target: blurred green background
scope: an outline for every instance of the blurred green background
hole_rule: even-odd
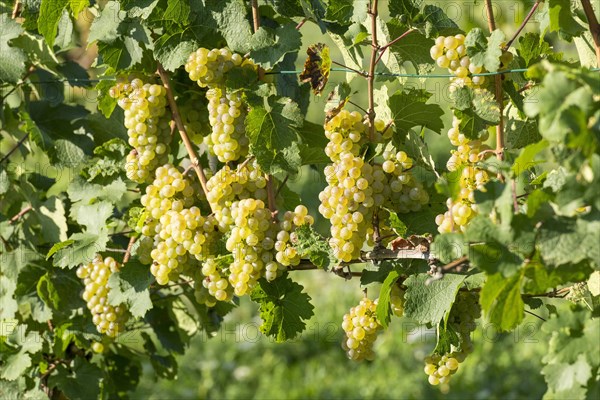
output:
[[[311,399],[504,399],[541,398],[546,389],[540,370],[548,339],[539,329],[540,319],[527,315],[523,325],[514,332],[501,334],[484,321],[474,334],[475,350],[459,368],[448,387],[434,387],[428,384],[423,359],[435,346],[435,332],[416,325],[404,318],[393,317],[390,327],[379,336],[375,344],[376,361],[358,363],[347,359],[340,345],[344,333],[340,326],[343,314],[360,300],[362,294],[357,279],[348,281],[323,271],[295,272],[293,278],[303,284],[313,300],[315,315],[307,324],[307,330],[296,340],[280,344],[272,342],[259,333],[260,320],[257,316],[257,307],[246,298],[242,298],[240,306],[225,319],[225,324],[215,337],[209,339],[205,336],[192,341],[187,353],[179,359],[178,379],[173,381],[158,381],[151,366],[146,364],[140,385],[131,397],[135,399]]]

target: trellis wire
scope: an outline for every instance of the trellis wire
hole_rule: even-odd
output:
[[[425,79],[448,78],[453,78],[456,76],[452,74],[424,74],[402,73],[396,73],[376,72],[375,75],[382,76]],[[44,84],[65,82],[80,83],[97,83],[101,81],[113,81],[117,78],[113,76],[104,76],[94,79],[84,79],[74,78],[70,79],[64,78],[51,81],[41,81],[33,82],[36,84]],[[511,69],[492,72],[487,72],[474,74],[470,74],[470,76],[491,76],[515,73],[522,73],[528,70],[524,68],[518,69]],[[265,73],[268,75],[301,74],[302,70],[289,70],[285,71],[270,71]],[[331,72],[341,72],[352,73],[365,76],[366,72],[352,70],[345,68],[331,68]],[[590,71],[600,71],[600,68],[591,68]]]

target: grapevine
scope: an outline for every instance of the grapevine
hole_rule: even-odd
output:
[[[472,387],[490,397],[597,398],[598,389],[598,318],[600,307],[598,235],[600,228],[600,102],[600,24],[592,1],[530,1],[528,12],[489,0],[470,5],[475,11],[452,15],[448,4],[414,1],[368,1],[270,2],[227,0],[220,1],[0,1],[0,68],[0,300],[0,393],[7,398],[85,399],[189,396],[188,376],[200,376],[192,391],[202,398],[316,397],[379,396],[430,397],[453,390],[455,397],[472,397]],[[331,378],[313,388],[306,382],[281,387],[300,367],[314,376]],[[402,371],[394,376],[382,374],[379,367],[391,362]],[[501,333],[493,344],[479,339],[489,328]],[[538,379],[531,374],[537,363],[519,362],[522,356],[542,362]],[[270,349],[276,343],[302,338],[298,345]],[[350,367],[351,361],[373,362],[369,367]],[[348,359],[330,339],[340,342]]]

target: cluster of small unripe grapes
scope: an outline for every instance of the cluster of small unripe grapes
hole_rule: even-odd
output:
[[[360,113],[343,110],[325,123],[325,134],[329,141],[324,151],[332,162],[324,171],[328,186],[318,195],[321,202],[319,209],[320,213],[331,222],[331,238],[329,243],[338,259],[347,262],[358,257],[363,245],[373,232],[371,225],[374,208],[390,204],[400,212],[416,211],[430,199],[427,194],[409,171],[414,162],[402,151],[389,151],[385,153],[383,164],[365,162],[360,153],[361,147],[367,140],[368,122]],[[377,140],[388,139],[390,130],[381,120],[376,120],[375,125]]]
[[[475,190],[482,190],[485,184],[489,179],[488,173],[484,170],[477,167],[476,164],[480,159],[480,154],[490,148],[482,142],[487,139],[487,133],[478,140],[471,140],[459,131],[460,120],[454,117],[452,124],[452,128],[448,131],[448,136],[452,145],[457,146],[457,150],[452,150],[451,156],[447,164],[448,171],[462,171],[459,180],[460,191],[456,199],[448,199],[447,202],[448,211],[435,217],[439,233],[444,233],[456,231],[464,231],[468,223],[477,213],[478,209],[475,203],[474,194]]]
[[[163,86],[155,84],[145,83],[139,78],[135,78],[128,82],[119,82],[108,91],[111,97],[118,99],[117,103],[124,111],[124,124],[127,129],[128,140],[133,149],[126,158],[126,173],[128,178],[142,184],[152,178],[152,173],[157,166],[166,162],[169,151],[170,134],[169,119],[166,113],[166,91]]]
[[[459,365],[473,349],[471,334],[475,329],[475,322],[481,315],[481,308],[478,301],[478,294],[473,292],[461,291],[457,296],[454,304],[450,312],[447,323],[448,329],[452,330],[458,334],[459,342],[459,346],[452,345],[453,351],[448,354],[444,355],[435,354],[425,359],[425,366],[424,371],[428,376],[429,383],[433,385],[448,383],[451,376],[457,372]]]
[[[342,348],[347,352],[348,358],[357,361],[365,360],[372,361],[375,356],[372,347],[378,333],[383,328],[376,315],[377,300],[373,301],[366,297],[364,297],[357,306],[351,308],[349,312],[343,316],[342,328],[345,331],[346,337],[342,344]]]
[[[390,298],[390,302],[392,310],[395,316],[401,317],[404,313],[404,291],[397,285],[393,285],[391,291]]]
[[[231,91],[224,86],[225,74],[233,68],[237,67],[244,68],[255,68],[252,62],[224,48],[211,50],[200,48],[190,55],[185,66],[191,80],[196,81],[200,87],[209,87],[206,93],[208,101],[209,120],[212,130],[210,135],[205,136],[204,141],[219,160],[224,163],[237,160],[247,155],[248,151],[248,140],[244,134],[245,130],[244,123],[246,112],[246,107],[239,92]]]
[[[111,257],[102,258],[98,254],[90,263],[81,265],[76,271],[76,275],[83,281],[85,288],[82,296],[83,300],[87,302],[87,307],[92,314],[92,320],[99,333],[104,334],[112,338],[116,337],[118,334],[124,330],[124,325],[128,318],[127,310],[122,306],[113,306],[108,303],[108,295],[110,290],[107,284],[111,274],[120,270],[120,265]]]
[[[478,87],[485,83],[485,76],[471,76],[469,75],[485,72],[482,67],[472,64],[468,55],[464,43],[466,37],[462,34],[458,34],[454,36],[440,36],[436,38],[435,45],[431,47],[430,54],[433,60],[435,60],[437,65],[442,68],[447,68],[449,72],[455,76],[452,81],[461,86],[469,86]]]
[[[146,193],[141,197],[141,202],[148,212],[148,220],[142,231],[145,236],[154,237],[154,248],[150,253],[153,263],[150,270],[160,284],[165,284],[174,276],[169,276],[175,271],[181,271],[180,265],[185,265],[189,256],[200,260],[207,233],[215,229],[210,220],[203,217],[198,207],[194,206],[194,189],[188,179],[175,167],[167,164],[156,169],[154,182],[146,188]]]

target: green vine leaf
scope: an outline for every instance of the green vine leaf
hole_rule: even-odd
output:
[[[443,128],[443,123],[441,119],[444,111],[436,104],[425,104],[431,96],[431,93],[421,89],[410,89],[406,91],[399,91],[390,97],[389,104],[397,131],[404,137],[412,127],[426,127],[439,134]]]
[[[384,281],[380,290],[377,307],[376,308],[376,315],[378,320],[384,328],[388,327],[391,320],[392,309],[390,303],[390,297],[392,288],[396,283],[400,275],[397,270],[392,270],[389,274]]]
[[[264,107],[254,107],[248,114],[246,120],[246,132],[249,139],[251,152],[263,170],[270,173],[285,172],[295,174],[302,163],[299,153],[297,130],[302,127],[303,119],[297,104],[290,99],[284,98],[276,100],[271,96]]]
[[[133,262],[128,262],[121,270],[112,274],[108,281],[108,287],[111,289],[108,294],[108,300],[111,305],[116,306],[122,304],[126,304],[128,309],[134,317],[139,318],[143,317],[153,306],[150,296],[149,287],[154,280],[147,266]]]
[[[0,59],[0,81],[15,83],[24,75],[26,58],[24,53],[19,49],[14,47],[9,44],[10,41],[22,34],[23,28],[6,14],[0,14],[0,25],[3,27],[0,30],[0,51],[3,56]]]
[[[257,285],[251,294],[251,299],[260,305],[260,313],[263,323],[259,329],[266,335],[271,336],[278,342],[281,342],[293,339],[305,329],[305,321],[311,318],[313,314],[313,306],[310,302],[310,296],[303,292],[303,286],[286,277],[281,277],[269,283],[264,279],[260,279]]]
[[[457,293],[467,275],[449,274],[445,274],[443,278],[429,283],[425,282],[432,278],[427,274],[410,275],[403,283],[407,288],[405,295],[404,316],[411,318],[420,324],[437,324],[451,308]]]
[[[271,69],[281,61],[286,54],[299,50],[301,43],[301,34],[291,25],[284,25],[274,29],[262,27],[251,37],[250,42],[251,47],[250,56],[255,63],[266,69]]]
[[[37,20],[37,24],[38,30],[44,37],[49,46],[52,47],[54,43],[57,33],[58,25],[63,13],[69,3],[69,0],[42,0],[41,3],[39,16]]]
[[[294,244],[299,253],[303,258],[307,258],[316,266],[325,270],[328,270],[333,267],[338,263],[331,249],[326,240],[311,227],[305,224],[296,228],[297,239],[297,243]]]
[[[481,291],[480,298],[480,303],[484,312],[491,323],[495,324],[500,330],[507,331],[514,329],[522,320],[524,316],[524,303],[521,296],[521,288],[523,277],[523,271],[508,278],[499,273],[493,275],[489,275],[487,280]]]
[[[502,54],[501,48],[506,39],[505,35],[502,31],[498,30],[493,31],[487,39],[480,28],[473,28],[467,35],[465,39],[465,44],[467,51],[467,53],[474,65],[483,66],[488,72],[497,72],[500,66],[500,58]]]

